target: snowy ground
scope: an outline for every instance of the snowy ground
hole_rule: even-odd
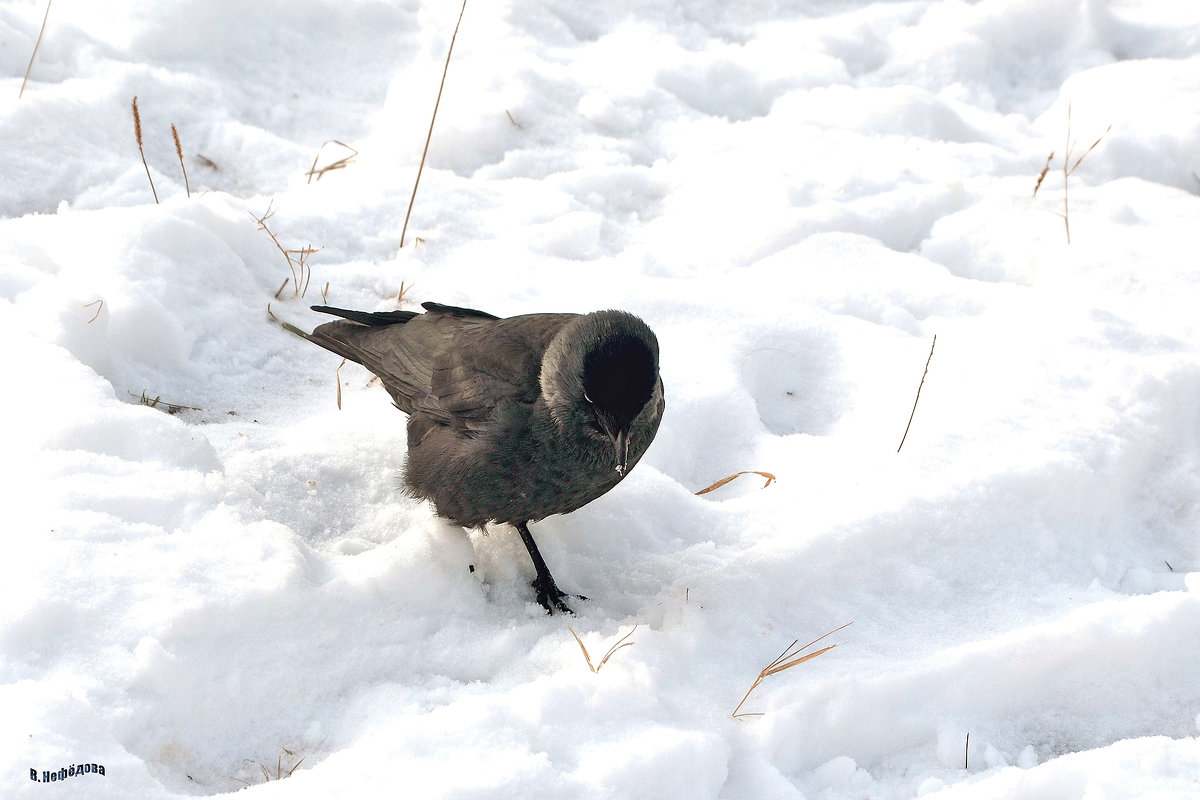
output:
[[[25,96],[17,94],[46,7],[41,0],[0,2],[0,334],[3,338],[4,522],[0,579],[0,797],[167,798],[241,791],[266,798],[1056,798],[1186,797],[1200,795],[1200,263],[1200,12],[1191,4],[1142,0],[495,2],[467,6],[405,247],[399,236],[458,4],[449,0],[180,0],[168,3],[55,2]],[[359,368],[342,368],[342,410],[335,405],[336,358],[283,331],[267,314],[311,328],[310,303],[391,309],[403,282],[406,308],[428,299],[507,314],[620,307],[646,318],[661,340],[668,415],[649,454],[621,487],[578,512],[533,526],[560,586],[590,596],[574,620],[542,615],[527,585],[533,570],[511,529],[465,536],[398,492],[405,420]],[[794,638],[805,642],[852,620],[829,653],[769,678],[730,716],[756,674]],[[270,227],[285,248],[318,247],[306,296],[296,297],[287,262],[254,220],[271,209]],[[351,165],[310,182],[305,173],[331,138],[359,151]],[[1103,135],[1069,179],[1070,246],[1061,214],[1069,107],[1075,159]],[[638,626],[599,673],[589,672],[569,622],[595,657]],[[776,474],[769,489],[751,475],[703,497],[693,492],[739,469]],[[134,139],[130,102],[137,95],[156,205]],[[934,335],[936,344],[908,440],[897,450]],[[187,198],[169,126],[178,126],[192,188]],[[142,394],[189,407],[174,415],[138,403]]]

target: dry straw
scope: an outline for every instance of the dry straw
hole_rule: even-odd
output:
[[[307,173],[307,183],[311,183],[314,176],[319,180],[328,172],[346,168],[358,154],[357,150],[338,140],[327,140],[319,148],[312,165]],[[337,145],[351,152],[345,156],[317,169],[317,164],[325,147],[331,144]]]
[[[176,152],[182,171],[185,184],[185,189],[188,197],[190,198],[190,185],[186,169],[181,142],[176,126],[172,122],[171,127],[171,132]]]
[[[347,359],[345,357],[335,370],[336,396],[337,409],[341,410],[342,406],[342,384],[340,376],[340,369],[347,363]]]
[[[265,232],[285,258],[291,272],[291,277],[285,279],[275,294],[276,299],[279,299],[290,279],[294,285],[293,297],[305,297],[311,277],[311,266],[306,262],[309,256],[320,251],[323,248],[315,248],[310,245],[300,248],[285,248],[267,224],[267,220],[274,214],[273,202],[268,205],[267,211],[260,217],[249,213],[258,225],[259,229]]]
[[[442,96],[452,52],[462,18],[465,12],[466,0],[463,1],[458,18],[449,46],[430,124],[405,218],[400,239],[400,247],[403,248],[407,229],[411,215],[418,187],[430,145],[435,121]]]
[[[637,627],[636,623],[629,632],[616,641],[608,650],[598,663],[594,664],[586,647],[579,636],[569,624],[568,629],[574,637],[580,648],[587,664],[592,673],[598,673],[599,671],[617,650],[634,644],[634,642],[625,641],[636,631]]]
[[[19,92],[19,100],[22,96],[29,78],[36,55],[40,47],[46,28],[50,11],[52,0],[48,0],[42,24],[31,55]]]
[[[799,655],[805,650],[829,636],[848,627],[851,623],[847,623],[798,648],[796,646],[798,639],[793,641],[777,658],[764,667],[733,711],[731,716],[735,718],[750,716],[761,716],[763,712],[742,712],[741,708],[746,701],[767,677],[782,672],[819,656],[839,646],[835,644],[804,655]]]
[[[142,127],[139,109],[138,107],[137,96],[134,96],[131,103],[133,120],[136,141],[156,204],[158,205],[159,201],[144,152]]]
[[[294,772],[301,764],[305,760],[305,756],[301,756],[298,760],[294,761],[288,769],[284,769],[282,760],[283,754],[287,754],[292,759],[297,753],[289,748],[283,748],[283,751],[277,759],[277,764],[274,779],[266,766],[260,762],[255,762],[260,769],[266,782],[273,780],[281,780],[291,776]],[[251,785],[250,781],[239,778],[231,777],[230,779],[249,786]]]
[[[97,306],[96,311],[92,318],[88,320],[89,324],[94,322],[98,319],[102,312],[104,307],[104,300],[102,298],[82,305],[85,309],[94,305]]]
[[[1066,140],[1062,166],[1063,184],[1063,211],[1059,216],[1063,218],[1067,244],[1071,244],[1071,237],[1069,215],[1069,180],[1086,156],[1092,152],[1112,129],[1111,123],[1104,131],[1084,152],[1072,161],[1073,154],[1077,143],[1072,137],[1072,107],[1068,102]],[[1036,196],[1049,170],[1055,155],[1052,151],[1047,159],[1046,163],[1036,179],[1033,195]]]
[[[772,484],[777,479],[775,475],[769,472],[754,470],[748,470],[738,472],[721,479],[710,485],[696,492],[695,495],[702,495],[713,491],[731,482],[741,476],[746,475],[758,475],[766,479],[762,488],[766,488]]]
[[[929,370],[929,367],[936,344],[936,333],[932,341],[930,350],[920,382],[918,387],[914,404],[900,443],[897,449],[897,453],[899,453],[905,442],[914,417],[922,388]]]
[[[152,408],[165,410],[169,415],[174,415],[184,410],[197,411],[202,411],[203,409],[162,400],[161,395],[150,398],[144,390],[140,396],[130,392],[130,396],[139,397],[139,404]]]

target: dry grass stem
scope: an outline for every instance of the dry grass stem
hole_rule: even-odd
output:
[[[327,281],[321,291],[322,301],[323,304],[328,304],[328,294],[330,287],[330,283]]]
[[[97,309],[92,318],[88,320],[88,324],[92,323],[99,317],[103,310],[104,304],[103,298],[84,304],[83,307],[85,308],[96,305]]]
[[[1085,159],[1102,141],[1112,128],[1111,124],[1082,154],[1072,160],[1076,145],[1072,137],[1072,107],[1068,102],[1066,137],[1065,147],[1062,164],[1063,188],[1063,209],[1060,215],[1063,219],[1067,244],[1071,244],[1071,237],[1069,215],[1069,181],[1071,176]],[[1047,159],[1046,164],[1036,180],[1034,191],[1035,197],[1054,157],[1054,152]]]
[[[568,627],[578,644],[585,658],[587,664],[592,673],[596,673],[600,670],[616,651],[624,647],[633,645],[635,643],[626,641],[636,630],[638,626],[636,623],[631,630],[615,642],[600,660],[598,664],[593,664],[589,652],[579,636],[569,624]]]
[[[745,475],[758,475],[766,479],[762,488],[768,487],[777,479],[775,475],[769,472],[754,470],[748,470],[738,472],[728,476],[714,483],[707,487],[695,492],[696,495],[702,495],[713,491],[731,482],[740,476]]]
[[[1044,166],[1038,175],[1035,184],[1033,192],[1033,196],[1036,197],[1037,193],[1045,178],[1050,168],[1051,163],[1054,157],[1055,153],[1052,151],[1048,157]]]
[[[33,49],[31,55],[19,92],[18,99],[22,97],[25,88],[30,75],[35,58],[41,44],[47,24],[52,0],[47,0],[46,9],[41,27]]]
[[[464,0],[450,42],[428,132],[407,210],[401,233],[400,248],[404,246],[406,234],[422,172],[427,157],[436,118],[445,83],[452,52],[462,18],[465,12],[466,0]]]
[[[259,229],[265,232],[285,258],[291,272],[291,279],[293,283],[293,297],[305,297],[311,277],[311,268],[307,262],[308,256],[320,252],[321,248],[315,248],[310,245],[300,248],[285,248],[266,222],[274,213],[270,203],[267,210],[260,218],[250,214],[258,225]],[[287,278],[275,295],[278,300],[287,284]]]
[[[307,262],[307,257],[318,252],[323,248],[315,248],[307,244],[304,248],[287,250],[285,254],[297,256],[297,262],[299,266],[304,280],[302,285],[298,287],[298,292],[301,297],[305,296],[311,279],[312,272],[310,267]]]
[[[288,767],[285,771],[282,760],[284,753],[290,758],[295,756],[296,752],[288,748],[283,748],[283,751],[277,759],[276,769],[274,779],[266,766],[261,762],[254,762],[259,768],[266,782],[273,780],[281,780],[291,776],[295,771],[304,761],[306,757],[302,756]],[[248,787],[252,783],[242,778],[230,777],[231,780],[241,783]]]
[[[219,171],[218,165],[212,160],[202,154],[195,154],[194,159],[203,166],[213,170],[214,171]]]
[[[310,169],[307,173],[307,183],[311,183],[314,176],[319,180],[328,172],[346,168],[358,154],[357,150],[338,140],[328,140],[321,145]],[[331,143],[350,151],[350,154],[334,161],[329,164],[317,169],[317,164],[325,147]]]
[[[761,716],[763,712],[741,712],[742,706],[754,691],[767,677],[789,669],[819,656],[839,646],[834,644],[804,655],[799,655],[805,650],[831,635],[848,627],[851,623],[847,623],[798,648],[796,646],[798,639],[793,641],[782,653],[762,670],[737,705],[731,715],[735,718],[747,716]]]
[[[337,407],[340,411],[342,407],[342,383],[340,377],[340,369],[347,363],[347,359],[343,358],[343,359],[335,371],[336,395],[336,401]]]
[[[190,198],[190,185],[186,169],[181,142],[176,126],[172,122],[171,127],[172,136],[174,143],[176,152],[182,171],[185,184],[185,189],[188,197]]]
[[[139,398],[139,404],[153,408],[161,408],[171,415],[175,415],[184,410],[201,411],[201,408],[163,401],[160,395],[150,399],[144,390],[140,396],[130,392],[130,396]]]
[[[135,134],[135,138],[156,204],[158,204],[159,200],[148,165],[145,157],[144,150],[142,128],[139,109],[136,96],[134,96],[131,103]]]
[[[922,388],[929,370],[929,367],[936,344],[936,333],[931,344],[931,347],[919,385],[913,407],[901,440],[900,444],[897,449],[897,453],[899,453],[906,439],[914,417]]]
[[[405,282],[402,280],[396,299],[397,305],[402,304],[406,298],[405,296],[407,292],[411,291],[412,287],[410,286],[406,286]]]

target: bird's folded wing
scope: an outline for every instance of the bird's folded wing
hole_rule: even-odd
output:
[[[314,330],[311,338],[322,346],[359,363],[378,376],[399,408],[409,414],[419,413],[466,433],[485,426],[498,404],[505,402],[534,403],[540,394],[539,380],[542,356],[550,340],[574,314],[536,314],[503,319],[469,309],[425,303],[427,313],[409,316],[410,312],[386,312],[376,315],[344,316],[355,321],[325,323]],[[404,314],[403,318],[388,318],[386,314]]]
[[[419,410],[445,421],[460,430],[471,431],[484,426],[491,418],[496,407],[504,401],[532,405],[540,395],[541,361],[548,343],[572,315],[540,314],[489,321],[475,321],[459,318],[439,319],[433,314],[425,314],[440,328],[449,329],[450,345],[441,348],[433,357],[429,392],[425,397],[416,399],[413,405]]]

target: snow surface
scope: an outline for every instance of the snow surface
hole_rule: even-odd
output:
[[[1200,264],[1200,5],[1139,0],[748,0],[476,2],[466,8],[406,243],[399,236],[459,4],[445,0],[180,0],[168,3],[56,2],[23,99],[17,93],[46,8],[40,0],[0,3],[0,334],[3,338],[4,524],[0,578],[0,797],[170,798],[241,791],[262,798],[1103,798],[1200,796]],[[310,303],[391,309],[403,283],[405,308],[428,299],[506,314],[621,307],[645,317],[661,339],[668,410],[656,443],[626,482],[584,509],[533,526],[560,586],[590,596],[573,619],[545,616],[532,601],[532,568],[511,529],[465,535],[398,491],[405,421],[359,367],[340,369],[342,410],[335,405],[336,358],[282,330],[267,314],[311,328]],[[763,680],[735,720],[730,714],[759,671],[795,638],[805,642],[852,620],[829,653]],[[318,247],[306,296],[295,296],[288,263],[255,220],[271,210],[269,226],[285,248]],[[311,181],[305,175],[327,139],[358,150],[352,164]],[[1103,135],[1069,179],[1070,246],[1061,216],[1069,107],[1075,159]],[[137,95],[156,205],[133,136],[130,102]],[[630,642],[593,675],[567,625],[597,659],[626,632]],[[693,492],[738,470],[771,471],[775,485],[749,475],[703,497]],[[106,768],[45,785],[35,775],[87,763]],[[936,343],[908,439],[897,453],[934,335]],[[193,193],[187,198],[169,126],[178,126]],[[142,406],[142,394],[189,409]],[[1034,179],[1056,153],[1036,198]],[[329,144],[324,165],[349,152]]]

